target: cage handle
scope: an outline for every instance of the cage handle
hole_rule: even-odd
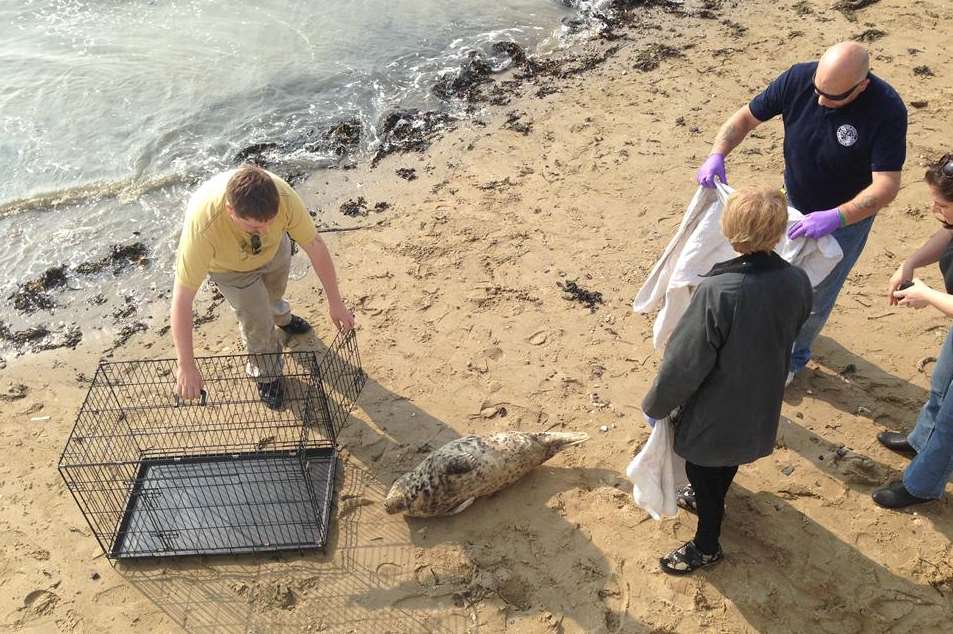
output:
[[[208,395],[207,390],[203,388],[200,392],[200,406],[207,406],[207,400]],[[185,403],[181,397],[176,393],[175,402],[175,407],[180,407]]]

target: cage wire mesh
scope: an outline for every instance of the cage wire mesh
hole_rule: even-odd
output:
[[[258,368],[271,368],[254,380],[247,372],[248,354],[195,358],[206,385],[201,400],[181,402],[176,395],[176,360],[170,359],[100,363],[61,457],[58,469],[106,555],[111,558],[274,551],[323,547],[327,538],[336,462],[335,439],[365,383],[354,330],[339,334],[322,356],[317,351],[296,351],[254,356]],[[271,409],[262,402],[257,385],[280,379],[285,397],[279,409]]]

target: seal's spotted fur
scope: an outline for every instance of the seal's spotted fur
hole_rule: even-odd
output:
[[[405,512],[408,516],[427,517],[452,514],[464,510],[478,497],[493,493],[514,482],[564,448],[588,440],[588,435],[584,433],[545,432],[539,433],[513,432],[500,432],[483,437],[467,436],[450,442],[431,454],[413,471],[397,479],[392,486],[384,503],[387,513]]]

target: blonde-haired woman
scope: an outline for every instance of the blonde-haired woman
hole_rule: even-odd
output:
[[[774,190],[739,190],[730,198],[721,218],[722,232],[741,257],[715,265],[695,291],[691,303],[669,340],[658,375],[643,403],[643,412],[656,420],[675,413],[675,452],[686,460],[686,473],[692,486],[698,522],[695,538],[660,559],[660,566],[666,573],[680,575],[715,563],[723,558],[719,540],[726,493],[740,465],[754,461],[773,452],[793,343],[812,306],[812,291],[808,276],[773,252],[787,225],[787,205],[782,193]]]

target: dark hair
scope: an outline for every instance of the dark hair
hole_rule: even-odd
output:
[[[945,200],[953,202],[953,153],[946,154],[928,168],[925,174],[925,178],[926,182],[937,189]]]
[[[226,200],[239,218],[261,221],[271,220],[277,214],[279,205],[279,192],[273,180],[269,174],[258,166],[248,164],[240,167],[230,178],[226,187]]]

